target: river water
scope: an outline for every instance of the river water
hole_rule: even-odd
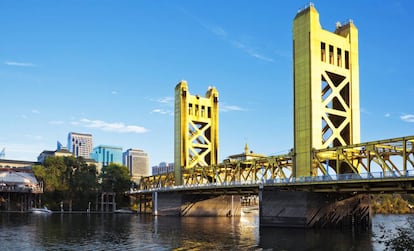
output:
[[[414,215],[377,215],[373,217],[373,225],[371,230],[361,233],[353,231],[265,228],[260,228],[258,215],[249,214],[239,217],[156,217],[149,215],[125,214],[82,214],[78,213],[66,214],[55,213],[48,215],[43,215],[12,213],[0,213],[0,250],[148,250],[295,250],[333,250],[337,251],[346,250],[385,250],[385,240],[395,237],[398,227],[405,227],[413,229],[409,222],[414,220]]]

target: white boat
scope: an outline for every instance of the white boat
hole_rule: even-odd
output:
[[[259,209],[259,207],[257,206],[245,206],[247,207],[242,207],[242,212],[246,214],[249,213],[258,213]]]
[[[30,207],[29,212],[37,214],[49,214],[53,212],[46,207],[42,207],[44,208],[31,208]]]
[[[114,213],[118,213],[129,214],[134,213],[134,211],[128,208],[122,208],[114,210]]]

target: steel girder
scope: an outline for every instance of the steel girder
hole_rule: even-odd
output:
[[[385,175],[401,176],[406,175],[408,171],[414,170],[414,136],[410,136],[406,137],[398,138],[364,143],[346,146],[337,147],[329,149],[314,150],[313,153],[314,156],[313,163],[314,168],[324,175],[335,174],[342,174],[339,170],[341,165],[346,165],[350,171],[349,173],[365,173],[370,174],[373,172],[381,172]]]
[[[327,149],[313,150],[313,167],[316,171],[315,176],[322,174],[327,176],[331,175],[344,174],[340,172],[341,165],[346,165],[350,174],[366,175],[374,177],[374,173],[382,172],[381,175],[399,177],[414,171],[414,136],[405,137],[364,143]],[[292,171],[293,165],[293,157],[289,155],[281,155],[234,162],[225,162],[217,165],[213,165],[202,167],[195,167],[186,169],[182,169],[183,179],[183,185],[198,185],[213,184],[220,185],[230,183],[262,183],[267,180],[273,180],[277,179],[289,181],[295,178]],[[140,184],[140,190],[147,190],[153,188],[160,188],[175,186],[174,173],[168,173],[143,178]]]
[[[258,183],[265,180],[278,178],[283,179],[292,179],[292,158],[288,155],[281,155],[242,161],[221,163],[221,164],[202,167],[187,168],[182,170],[183,176],[183,185],[223,184],[232,182],[249,183]],[[164,174],[146,177],[143,178],[140,184],[140,190],[145,190],[153,188],[159,188],[171,186],[175,185],[173,172],[172,173]]]

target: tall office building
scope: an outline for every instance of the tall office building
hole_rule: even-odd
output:
[[[123,164],[128,167],[131,177],[132,181],[138,182],[142,177],[150,175],[148,154],[143,151],[144,150],[134,149],[129,149],[123,153]]]
[[[68,135],[68,141],[67,145],[68,151],[72,152],[75,157],[82,157],[86,159],[89,159],[92,151],[93,145],[92,135],[90,134],[78,133],[74,132],[70,132]]]
[[[160,162],[158,166],[153,166],[152,169],[152,175],[157,175],[170,173],[174,172],[174,163],[168,163],[168,164],[165,162]]]
[[[91,158],[98,162],[102,164],[102,167],[108,166],[110,163],[122,164],[122,147],[103,145],[99,145],[93,149],[93,151],[91,154]]]

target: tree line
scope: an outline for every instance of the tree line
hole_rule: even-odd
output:
[[[41,198],[42,204],[53,210],[60,210],[62,204],[65,210],[86,210],[90,205],[92,210],[94,210],[99,200],[99,195],[103,192],[114,192],[116,195],[116,203],[121,207],[129,205],[129,198],[124,194],[132,185],[127,167],[119,164],[113,163],[103,167],[99,174],[96,165],[88,165],[83,157],[76,158],[72,156],[51,156],[46,158],[42,165],[36,165],[32,167],[33,172],[38,181],[43,183],[44,192]]]
[[[377,194],[371,196],[371,208],[373,213],[380,214],[401,214],[414,213],[414,194]]]

